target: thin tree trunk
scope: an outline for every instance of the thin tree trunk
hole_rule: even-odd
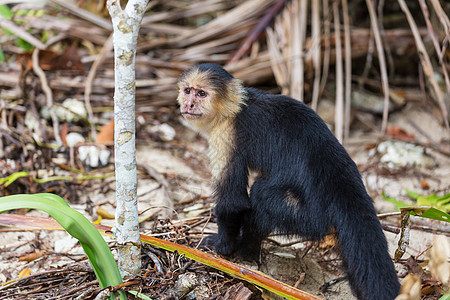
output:
[[[135,276],[140,274],[141,266],[140,256],[141,250],[138,216],[136,159],[135,146],[135,59],[137,40],[140,24],[149,0],[129,0],[124,10],[120,7],[120,0],[108,0],[107,4],[112,20],[114,33],[113,34],[115,65],[114,119],[115,123],[114,137],[115,145],[116,198],[117,204],[113,231],[118,245],[118,264],[122,277]]]

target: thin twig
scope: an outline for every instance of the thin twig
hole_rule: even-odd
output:
[[[299,1],[303,0],[296,0],[291,2],[292,3],[291,10],[291,15],[292,19],[290,31],[291,41],[291,53],[292,63],[287,65],[290,66],[290,96],[298,100],[302,100],[302,94],[303,74],[300,74],[301,64],[302,66],[302,56],[303,52],[301,46],[301,38],[300,29],[301,31],[300,12]]]
[[[443,97],[442,92],[436,80],[434,70],[431,61],[421,37],[418,28],[410,11],[405,1],[403,0],[398,0],[399,3],[402,10],[405,14],[413,34],[416,44],[423,70],[429,81],[431,85],[440,107],[444,123],[447,129],[450,130],[448,117],[448,113],[445,102]]]
[[[35,49],[32,55],[32,59],[33,71],[37,74],[40,79],[42,88],[46,97],[47,106],[50,112],[52,120],[53,125],[53,129],[56,142],[58,145],[62,145],[62,142],[59,131],[59,121],[57,117],[53,108],[53,97],[51,89],[48,84],[46,76],[44,72],[39,65],[39,49]]]
[[[450,96],[450,81],[446,66],[444,60],[443,61],[444,54],[440,47],[438,38],[437,37],[432,25],[430,19],[429,11],[426,3],[425,0],[419,0],[427,27],[429,34],[431,37],[433,44],[433,45],[438,56],[439,62],[441,66],[445,81],[447,89],[447,92]]]
[[[110,53],[113,49],[113,34],[111,34],[102,48],[100,52],[97,56],[89,71],[88,75],[86,79],[85,88],[85,94],[84,96],[86,109],[88,113],[91,130],[92,139],[96,142],[96,131],[94,121],[94,115],[92,109],[91,103],[90,102],[92,90],[92,84],[96,74],[98,67],[104,62],[106,58],[108,53]]]
[[[333,2],[333,9],[334,29],[335,33],[336,55],[336,94],[335,117],[335,134],[337,139],[342,143],[343,139],[343,126],[344,104],[343,74],[342,55],[342,47],[340,27],[340,21],[339,14],[338,1]]]
[[[378,4],[378,9],[377,7],[378,15],[378,26],[380,30],[381,39],[383,43],[389,68],[389,72],[388,73],[390,80],[393,77],[395,69],[394,61],[392,55],[391,49],[387,43],[386,39],[386,35],[383,24],[383,17],[384,13],[383,12],[384,4],[385,0],[380,0]]]
[[[44,50],[48,47],[39,40],[21,28],[11,21],[7,20],[0,16],[0,28],[4,27],[3,28],[8,30],[14,34],[16,36],[21,38],[40,50]]]
[[[304,67],[304,57],[303,52],[306,35],[307,26],[307,22],[308,0],[301,0],[300,13],[300,38],[299,43],[301,56],[300,56],[298,73],[300,77],[299,78],[299,84],[300,82],[299,91],[299,99],[304,102],[304,78],[305,74]]]
[[[387,127],[389,108],[389,84],[388,80],[386,64],[385,59],[381,37],[377,22],[377,18],[374,6],[371,0],[366,0],[366,2],[368,9],[371,23],[371,27],[374,35],[375,43],[377,51],[380,69],[383,89],[384,99],[384,104],[382,120],[381,131],[382,136],[385,132]]]
[[[363,71],[360,77],[359,76],[358,84],[360,88],[362,88],[367,80],[368,80],[368,75],[372,66],[373,57],[374,49],[374,44],[373,31],[371,30],[369,34],[369,38],[367,51],[365,63]]]
[[[315,75],[314,79],[312,99],[312,103],[311,106],[313,110],[317,110],[318,102],[320,94],[321,58],[321,39],[320,34],[321,30],[320,23],[320,3],[318,0],[314,0],[312,3],[312,9],[311,13],[312,17],[312,43],[311,50],[313,54],[314,75]]]
[[[448,16],[442,8],[441,4],[440,4],[439,0],[430,0],[435,11],[441,23],[444,28],[445,36],[450,37],[450,21]],[[447,39],[447,43],[450,43],[450,40]]]
[[[258,38],[261,33],[268,25],[272,20],[280,11],[284,6],[287,0],[278,0],[268,11],[249,35],[246,39],[241,45],[238,50],[228,63],[229,64],[237,62],[248,50],[254,41]]]
[[[286,94],[286,89],[288,85],[288,81],[286,77],[287,71],[286,65],[277,43],[277,38],[275,32],[271,28],[267,28],[266,30],[268,50],[270,54],[270,58],[272,70],[276,81],[278,85],[281,89],[282,94]]]
[[[344,142],[348,142],[350,134],[351,112],[351,96],[352,92],[351,87],[352,67],[351,46],[351,40],[350,23],[348,11],[348,5],[347,0],[342,0],[343,19],[344,25],[344,34],[345,56],[345,98],[344,121]]]
[[[329,8],[329,0],[323,0],[323,8],[324,30],[324,48],[325,48],[324,52],[323,63],[322,76],[320,88],[320,94],[322,94],[325,88],[327,81],[329,69],[330,57],[331,48],[330,45],[330,38],[331,26]]]
[[[82,8],[77,6],[71,2],[70,1],[58,0],[49,0],[52,2],[62,7],[67,10],[74,15],[75,15],[98,26],[107,30],[112,30],[112,23]]]

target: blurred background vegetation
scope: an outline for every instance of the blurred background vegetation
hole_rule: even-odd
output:
[[[335,119],[338,138],[348,134],[350,119],[349,107],[352,97],[355,105],[385,116],[380,129],[385,130],[387,113],[410,102],[422,102],[436,107],[443,124],[448,124],[450,49],[450,24],[448,16],[450,2],[437,0],[399,1],[369,0],[365,1],[333,0],[248,0],[244,1],[206,0],[199,1],[168,0],[164,1],[150,1],[147,13],[142,23],[137,54],[137,103],[139,108],[175,105],[175,81],[180,72],[192,64],[203,62],[215,62],[222,65],[247,84],[290,95],[311,104],[315,109],[322,98],[335,99],[337,112]],[[35,89],[26,73],[32,69],[31,50],[40,48],[39,65],[47,74],[56,102],[69,96],[92,101],[92,107],[111,105],[113,88],[113,59],[110,39],[111,27],[105,1],[64,1],[60,0],[30,1],[2,1],[0,8],[0,62],[0,99],[25,101]]]

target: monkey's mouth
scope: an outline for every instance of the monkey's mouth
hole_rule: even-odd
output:
[[[198,119],[202,117],[202,114],[197,113],[196,115],[196,113],[182,112],[182,115],[187,119],[192,119],[190,120],[197,119]]]

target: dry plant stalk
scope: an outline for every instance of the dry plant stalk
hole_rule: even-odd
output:
[[[342,54],[341,35],[340,31],[339,4],[336,0],[333,4],[333,12],[335,41],[336,43],[336,94],[335,117],[335,135],[338,140],[342,143],[343,139],[343,130],[344,100],[343,77]]]
[[[33,70],[39,78],[41,82],[41,86],[43,90],[46,97],[46,103],[50,113],[53,125],[53,129],[55,138],[57,144],[61,146],[62,142],[59,129],[59,120],[55,112],[54,107],[53,94],[48,82],[47,78],[44,72],[39,65],[39,54],[40,50],[36,48],[33,52],[32,57],[32,64]]]
[[[233,27],[237,27],[248,20],[252,20],[255,15],[260,15],[266,11],[275,1],[273,0],[249,0],[251,1],[246,1],[232,9],[228,11],[224,14],[202,26],[196,29],[195,31],[188,35],[182,35],[175,39],[172,44],[182,48],[205,40],[209,38],[219,36],[230,29],[230,24],[233,24]]]
[[[400,6],[402,10],[405,14],[413,34],[416,44],[423,70],[429,81],[433,90],[435,96],[437,100],[440,107],[443,118],[444,123],[447,129],[450,130],[448,116],[448,112],[444,100],[442,92],[436,80],[434,70],[431,61],[421,37],[419,30],[409,9],[405,1],[403,0],[398,0]]]
[[[96,72],[100,65],[106,60],[107,54],[113,50],[113,34],[111,34],[95,60],[89,71],[88,75],[86,79],[84,98],[87,112],[88,112],[89,120],[94,120],[94,116],[91,104],[90,98],[92,91],[92,84],[96,74]],[[96,142],[96,130],[94,124],[90,123],[92,139]]]
[[[381,134],[384,134],[386,131],[388,119],[389,107],[389,84],[386,64],[381,36],[380,31],[378,27],[377,18],[374,6],[371,0],[366,0],[367,7],[369,12],[372,30],[375,41],[380,68],[382,83],[384,98],[384,104],[381,129]]]
[[[448,38],[450,35],[450,22],[449,18],[445,12],[442,8],[441,4],[440,4],[439,0],[430,0],[435,11],[444,29],[445,34]],[[447,43],[450,43],[450,41],[447,41]]]
[[[351,53],[351,39],[350,24],[350,20],[348,12],[348,5],[347,0],[342,0],[342,6],[344,26],[344,35],[345,57],[345,97],[344,120],[344,142],[348,141],[350,133],[351,114],[351,87],[352,67],[351,60],[352,62]]]
[[[289,8],[286,7],[280,16],[277,17],[274,24],[274,29],[267,28],[266,33],[267,33],[268,45],[267,45],[270,56],[272,70],[278,85],[281,89],[281,93],[285,95],[290,95],[290,86],[289,82],[290,78],[289,73],[290,42],[289,30],[290,16]]]
[[[285,95],[288,94],[288,86],[287,69],[282,55],[280,52],[280,48],[282,48],[278,44],[282,42],[278,40],[275,32],[271,28],[267,28],[266,31],[267,36],[268,50],[270,55],[271,67],[278,86],[281,88],[281,93]]]
[[[314,69],[314,81],[312,95],[312,102],[311,106],[313,110],[317,110],[317,107],[320,94],[320,86],[321,64],[321,47],[320,43],[321,41],[320,8],[320,1],[312,1],[312,9],[311,13],[312,17],[311,33],[312,37],[312,45],[310,51],[312,51],[312,57]]]
[[[306,39],[307,22],[308,0],[300,0],[300,38],[300,54],[299,61],[300,63],[298,71],[300,86],[298,98],[300,101],[304,101],[304,90],[305,80],[304,81],[305,74],[304,59],[305,37]]]
[[[247,51],[256,40],[262,32],[268,27],[269,23],[278,12],[282,9],[285,4],[287,0],[280,0],[272,7],[271,7],[258,24],[252,31],[241,45],[238,50],[233,56],[229,62],[229,64],[237,62]]]
[[[290,96],[296,99],[301,99],[303,91],[303,73],[299,73],[303,70],[302,45],[301,34],[300,5],[299,1],[292,1],[292,3],[289,7],[291,20],[291,26],[290,30],[291,34],[291,41],[290,45],[291,51],[289,58],[291,60],[288,64],[288,66],[290,77]]]
[[[426,3],[425,0],[419,0],[427,27],[429,34],[431,38],[440,63],[441,65],[442,73],[443,73],[446,85],[446,89],[449,96],[450,96],[450,81],[446,66],[444,60],[444,49],[440,49],[439,41],[434,30],[433,31],[433,26],[431,22],[428,8]],[[447,37],[450,38],[450,36]]]
[[[324,55],[323,62],[322,77],[320,87],[320,95],[324,91],[328,76],[330,59],[330,52],[331,46],[330,48],[331,24],[329,10],[329,0],[323,0],[323,7],[324,31]]]

